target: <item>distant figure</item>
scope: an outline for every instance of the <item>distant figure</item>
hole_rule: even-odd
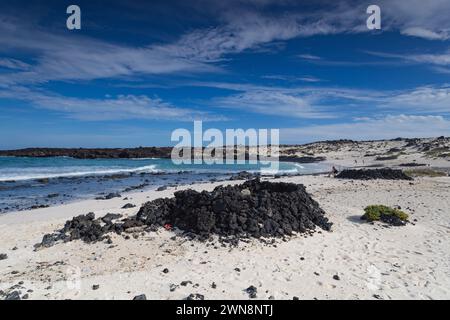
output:
[[[338,173],[338,170],[334,167],[336,166],[333,166],[331,172],[329,176],[335,177]]]

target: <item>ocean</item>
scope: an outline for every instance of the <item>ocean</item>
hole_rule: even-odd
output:
[[[255,173],[260,172],[274,174],[308,174],[329,171],[329,165],[321,163],[303,164],[284,162],[280,162],[278,172],[266,171],[267,165],[257,164],[218,164],[210,165],[204,164],[176,165],[169,159],[77,159],[66,157],[38,158],[6,157],[0,157],[0,212],[19,211],[34,207],[47,206],[83,199],[88,199],[103,196],[110,193],[119,193],[124,196],[130,191],[154,189],[163,186],[183,185],[198,182],[227,180],[234,174],[244,171]]]

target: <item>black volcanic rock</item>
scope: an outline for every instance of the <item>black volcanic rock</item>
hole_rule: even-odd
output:
[[[194,294],[190,294],[187,298],[186,296],[186,300],[204,300],[204,295],[203,295],[196,293]]]
[[[366,180],[380,179],[391,180],[414,180],[407,175],[401,170],[386,168],[380,169],[362,169],[358,170],[350,169],[344,170],[337,175],[336,178],[343,179]]]
[[[412,162],[410,163],[405,163],[399,164],[399,167],[420,167],[427,166],[427,164],[419,163]]]
[[[5,300],[21,300],[20,294],[19,291],[18,291],[15,290],[10,293],[6,295]]]
[[[250,180],[259,177],[259,173],[253,173],[245,171],[243,171],[238,173],[234,175],[233,175],[228,179],[232,181],[235,180]]]
[[[118,193],[110,193],[105,196],[101,196],[94,198],[97,200],[109,200],[114,198],[118,198],[122,196]]]
[[[110,220],[105,221],[106,216],[100,219],[94,219],[93,214],[85,216],[79,216],[67,221],[63,229],[51,235],[45,235],[42,241],[38,246],[48,247],[60,240],[67,241],[80,239],[88,243],[104,240],[109,232],[121,233],[127,229],[138,227],[143,227],[150,231],[162,226],[169,230],[175,227],[183,231],[185,235],[192,238],[194,236],[200,240],[207,240],[213,235],[218,235],[221,241],[234,244],[238,243],[240,239],[250,237],[258,238],[263,237],[282,237],[290,235],[294,232],[309,232],[317,227],[330,231],[331,225],[324,212],[306,191],[305,186],[289,183],[275,183],[254,179],[241,185],[216,187],[212,192],[198,192],[191,190],[178,191],[173,198],[158,199],[144,204],[136,215],[114,223]]]
[[[252,285],[253,286],[251,286],[244,290],[245,292],[249,294],[249,297],[253,299],[257,297],[257,289],[256,287]]]
[[[175,198],[169,199],[159,199],[145,204],[137,214],[137,218],[148,225],[171,225],[180,229],[197,235],[204,239],[213,234],[226,237],[280,237],[296,232],[305,232],[318,226],[326,230],[330,230],[331,224],[324,216],[324,212],[306,191],[303,185],[284,183],[261,182],[257,179],[235,186],[219,186],[211,192],[198,192],[191,190],[180,191],[175,193]]]
[[[0,156],[32,157],[57,157],[64,156],[82,159],[109,158],[170,158],[172,149],[171,147],[141,147],[137,148],[115,149],[100,148],[96,149],[72,148],[32,148],[17,150],[4,150],[0,151]]]
[[[296,157],[298,156],[280,156],[279,159],[279,161],[284,162],[291,162],[307,164],[308,163],[316,163],[321,162],[326,160],[326,158],[321,156],[316,157],[310,156]]]

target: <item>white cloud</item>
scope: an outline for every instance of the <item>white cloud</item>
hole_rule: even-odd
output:
[[[450,49],[441,53],[412,54],[408,53],[399,54],[395,53],[377,52],[370,51],[366,51],[366,53],[376,56],[391,59],[403,60],[404,63],[415,64],[422,64],[426,65],[431,66],[434,71],[441,73],[450,73],[449,65],[450,67]]]
[[[302,7],[295,9],[295,2],[288,1],[276,2],[268,0],[260,1],[256,0],[249,4],[241,1],[236,2],[236,9],[224,6],[215,1],[206,7],[217,6],[214,17],[219,23],[209,28],[193,30],[182,35],[177,40],[170,43],[152,44],[140,47],[133,47],[86,37],[45,31],[34,25],[25,25],[20,21],[0,16],[0,32],[2,36],[1,52],[24,51],[32,54],[36,63],[30,67],[16,63],[11,60],[3,60],[3,65],[15,66],[27,72],[18,72],[0,78],[0,82],[11,83],[43,82],[54,80],[85,80],[131,76],[202,72],[216,72],[220,70],[214,63],[246,50],[256,50],[266,45],[279,41],[284,41],[299,37],[344,33],[368,32],[365,23],[366,16],[364,4],[351,1],[332,3],[319,2],[317,9],[309,10]],[[450,10],[450,2],[443,0],[420,1],[386,0],[381,2],[383,18],[383,30],[399,30],[407,35],[419,36],[430,39],[444,39],[449,36],[450,29],[448,17]],[[317,60],[321,58],[308,54],[302,54],[302,59]],[[278,10],[271,13],[261,9],[270,6],[277,6]],[[198,11],[203,6],[198,4]]]
[[[450,27],[448,18],[450,11],[450,2],[447,0],[430,0],[426,1],[420,0],[383,0],[378,3],[382,9],[383,26],[392,30],[399,30],[403,34],[422,38],[430,40],[447,40],[450,32]]]
[[[425,87],[421,87],[399,93],[386,98],[384,106],[393,109],[400,109],[412,111],[420,111],[425,113],[430,112],[435,112],[450,113],[450,86],[436,87],[427,86]]]
[[[319,82],[324,81],[320,79],[312,76],[301,76],[281,75],[266,75],[261,77],[261,78],[265,79],[274,80],[278,80],[292,82],[300,81],[305,82]]]
[[[1,67],[14,70],[26,70],[30,68],[30,65],[22,61],[16,59],[8,58],[0,58],[0,67]]]
[[[446,30],[441,30],[437,32],[423,28],[419,27],[411,27],[405,29],[401,31],[402,34],[412,36],[418,37],[430,40],[448,40],[450,37],[450,33]]]
[[[102,121],[131,119],[191,121],[195,120],[214,121],[222,121],[227,120],[225,117],[213,115],[207,112],[203,112],[192,109],[176,107],[168,103],[157,97],[153,98],[143,95],[138,96],[132,95],[120,95],[116,97],[112,97],[108,96],[103,99],[82,98],[68,97],[49,93],[42,91],[33,91],[23,87],[11,87],[4,90],[0,90],[0,98],[17,99],[28,102],[35,107],[55,111],[66,115],[70,118],[86,121]]]
[[[334,117],[329,113],[321,112],[319,107],[316,105],[312,105],[311,97],[296,96],[278,91],[260,90],[245,91],[247,92],[220,98],[213,99],[212,105],[224,108],[229,108],[240,109],[247,112],[251,112],[260,114],[273,115],[279,117],[312,118],[329,118]]]
[[[450,86],[429,86],[419,87],[408,90],[383,91],[333,87],[298,86],[284,87],[229,83],[208,83],[196,82],[189,85],[211,87],[235,91],[239,93],[213,99],[207,102],[211,107],[242,109],[243,111],[284,117],[313,119],[358,116],[382,112],[405,112],[416,115],[431,114],[450,114]]]
[[[283,143],[291,143],[308,142],[320,140],[347,139],[360,140],[391,139],[401,137],[411,138],[416,137],[423,137],[450,136],[450,120],[441,116],[435,116],[429,115],[425,116],[405,115],[390,116],[382,118],[368,118],[352,122],[322,125],[307,126],[299,128],[285,128],[280,130],[280,138]]]
[[[299,58],[309,60],[321,60],[322,58],[318,56],[309,54],[302,54],[298,55]]]

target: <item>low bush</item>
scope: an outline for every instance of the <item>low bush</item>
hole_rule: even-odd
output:
[[[408,222],[408,214],[398,209],[393,208],[383,205],[371,205],[364,208],[365,213],[361,218],[370,222],[376,221],[380,221],[388,223],[394,225],[404,225],[407,220]]]

